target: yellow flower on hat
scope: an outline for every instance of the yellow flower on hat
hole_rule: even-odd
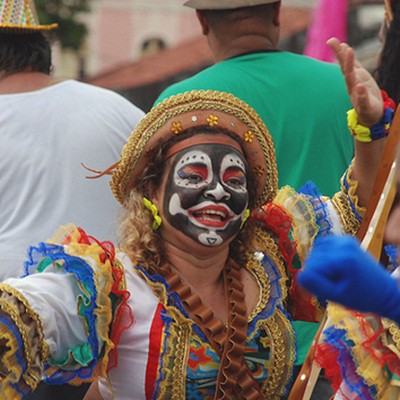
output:
[[[208,120],[206,120],[209,125],[210,126],[214,126],[218,125],[218,117],[214,115],[211,114],[207,119]]]

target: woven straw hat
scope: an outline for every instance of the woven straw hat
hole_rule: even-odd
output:
[[[184,138],[185,133],[189,128],[205,126],[217,126],[235,133],[242,144],[244,155],[252,169],[256,184],[256,206],[262,205],[272,201],[276,194],[278,183],[274,144],[271,136],[266,126],[257,113],[246,103],[231,94],[211,90],[207,91],[202,90],[189,92],[170,97],[157,105],[143,118],[132,133],[123,149],[121,158],[110,182],[113,194],[120,203],[124,204],[134,186],[146,167],[166,142],[179,135]]]
[[[276,2],[281,0],[189,0],[184,3],[185,6],[193,8],[200,10],[208,10],[215,9],[213,10],[226,9],[232,9],[244,7],[250,7],[255,6],[272,3]]]
[[[44,25],[40,25],[38,19],[36,10],[34,0],[0,0],[0,32],[19,33],[26,33],[38,31],[48,31],[57,28],[58,24]]]

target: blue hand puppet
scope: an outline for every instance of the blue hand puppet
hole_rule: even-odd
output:
[[[400,323],[400,287],[398,281],[394,278],[371,256],[360,248],[359,243],[355,238],[346,236],[327,236],[316,240],[313,248],[305,262],[305,270],[298,275],[298,282],[322,301],[328,300],[333,301],[353,309],[365,312],[372,312]]]

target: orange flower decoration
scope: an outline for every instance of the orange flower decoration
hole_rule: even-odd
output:
[[[250,143],[252,142],[254,138],[254,135],[250,130],[248,131],[244,134],[244,138],[245,142],[249,142]]]
[[[175,134],[177,135],[178,134],[183,131],[183,128],[181,122],[172,122],[171,127],[171,131]]]
[[[207,117],[207,122],[211,127],[214,126],[218,125],[218,117],[214,115],[210,115],[208,119]]]

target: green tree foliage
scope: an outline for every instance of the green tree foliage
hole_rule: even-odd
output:
[[[85,24],[81,14],[90,11],[90,6],[91,0],[35,0],[36,5],[40,22],[44,24],[58,23],[59,27],[56,34],[63,48],[68,48],[74,50],[79,50],[83,43],[88,32],[87,26]]]

